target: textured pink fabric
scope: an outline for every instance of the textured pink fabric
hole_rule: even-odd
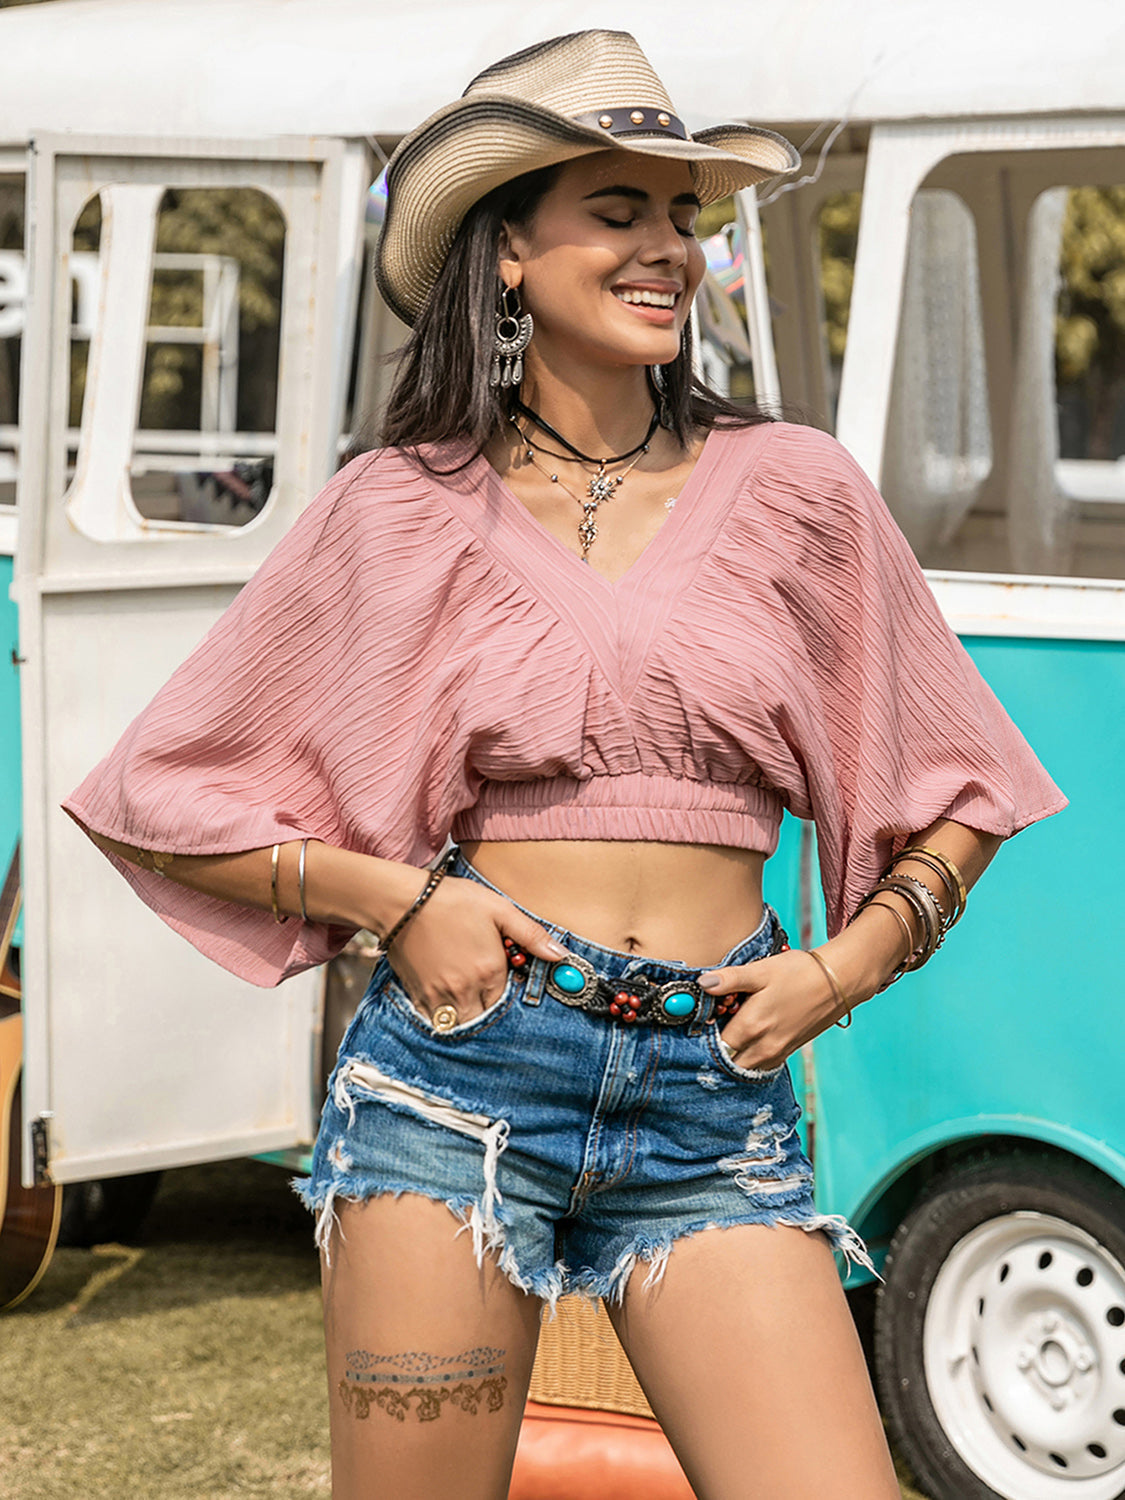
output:
[[[541,527],[481,458],[440,481],[395,449],[363,456],[344,468],[315,500],[187,662],[64,805],[92,829],[129,844],[184,853],[229,853],[306,835],[394,860],[424,864],[453,836],[501,839],[641,839],[720,844],[772,852],[783,807],[816,821],[830,930],[838,930],[902,839],[942,814],[1004,837],[1066,804],[943,620],[911,552],[869,481],[839,442],[815,429],[783,423],[713,431],[675,508],[634,566],[613,585]],[[333,954],[348,934],[220,902],[117,862],[144,900],[203,951],[241,976],[265,985]],[[456,463],[456,448],[429,457]]]

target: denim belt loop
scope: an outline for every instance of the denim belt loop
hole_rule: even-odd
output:
[[[530,1006],[540,1006],[545,990],[545,983],[548,966],[548,961],[535,957],[530,957],[528,966],[524,972],[525,989],[521,998],[523,1003]]]
[[[714,1017],[715,1002],[714,997],[708,997],[706,1005],[698,1011],[686,1029],[689,1036],[697,1036],[704,1032],[710,1025]]]

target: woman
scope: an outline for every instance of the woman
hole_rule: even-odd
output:
[[[892,1500],[898,1490],[832,1251],[871,1264],[850,1225],[815,1211],[786,1057],[933,953],[1002,839],[1064,803],[945,625],[905,544],[859,467],[826,434],[731,408],[691,382],[688,313],[705,264],[693,231],[700,205],[797,164],[793,148],[769,132],[731,125],[690,138],[632,37],[598,31],[556,39],[496,64],[403,142],[388,169],[388,214],[376,265],[381,292],[413,330],[389,407],[384,449],[353,461],[319,496],[208,638],[67,805],[155,909],[214,958],[262,984],[329,957],[357,927],[380,933],[385,955],[339,1051],[304,1200],[319,1213],[336,1497],[504,1497],[543,1308],[569,1289],[600,1296],[698,1495],[706,1500]],[[761,888],[782,808],[816,818],[831,938],[814,952],[791,951]]]

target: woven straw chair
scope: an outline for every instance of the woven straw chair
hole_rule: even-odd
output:
[[[538,1352],[531,1379],[530,1400],[543,1404],[598,1410],[649,1418],[653,1415],[601,1303],[593,1304],[582,1297],[561,1298],[554,1319],[545,1318],[540,1333]]]

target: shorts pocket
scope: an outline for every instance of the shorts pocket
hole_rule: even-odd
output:
[[[787,1069],[788,1059],[777,1067],[770,1069],[745,1068],[734,1062],[730,1053],[721,1040],[718,1022],[713,1020],[709,1024],[705,1034],[708,1048],[716,1065],[730,1076],[745,1082],[755,1083],[768,1082],[778,1078]]]
[[[454,1041],[481,1032],[496,1024],[509,1012],[515,999],[520,979],[513,971],[509,970],[503,991],[497,1000],[484,1011],[450,1028],[440,1030],[434,1026],[433,1021],[417,1007],[391,967],[388,960],[382,959],[379,966],[384,972],[375,971],[381,981],[380,990],[387,1000],[414,1026],[428,1036],[442,1042]]]

